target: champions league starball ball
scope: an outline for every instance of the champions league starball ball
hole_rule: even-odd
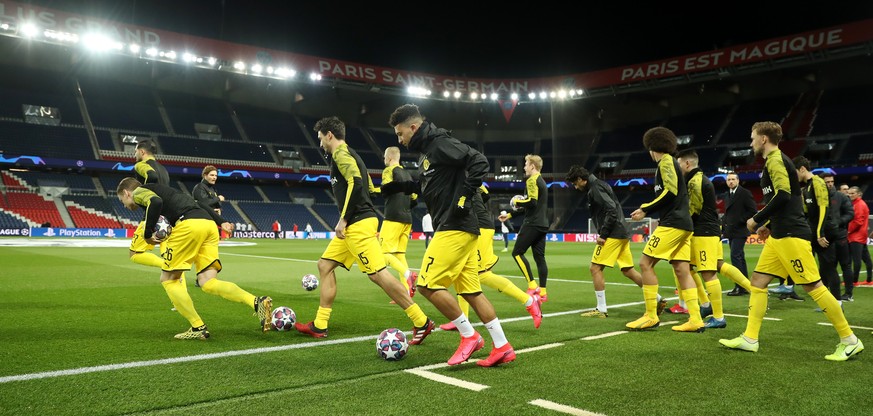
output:
[[[310,291],[314,290],[318,287],[319,283],[318,279],[315,275],[311,274],[305,274],[302,279],[302,286],[305,290]]]
[[[153,237],[158,240],[164,240],[169,236],[172,231],[173,227],[165,217],[161,215],[155,225],[153,232]]]
[[[376,341],[376,346],[377,354],[383,359],[387,361],[396,361],[401,359],[406,355],[409,345],[405,333],[396,328],[390,328],[381,332]]]

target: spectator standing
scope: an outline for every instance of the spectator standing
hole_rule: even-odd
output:
[[[869,207],[862,198],[862,194],[860,190],[857,186],[851,186],[848,191],[848,195],[852,200],[854,212],[854,217],[848,226],[848,237],[849,245],[853,260],[853,275],[856,279],[855,286],[864,285],[873,285],[871,281],[873,278],[873,264],[867,247],[868,235]],[[860,270],[862,260],[866,267],[866,282],[861,282]],[[850,298],[845,300],[853,300]]]
[[[272,229],[274,233],[275,237],[275,239],[279,239],[282,231],[281,227],[281,223],[280,223],[277,218],[272,225]]]
[[[504,221],[500,221],[501,225],[501,231],[503,238],[505,248],[501,252],[507,252],[509,243],[509,233],[514,230],[514,228],[511,221],[507,220],[502,220]],[[501,216],[508,213],[505,211],[501,211]]]
[[[750,232],[745,223],[758,211],[751,192],[740,185],[738,174],[734,172],[729,172],[726,177],[726,181],[729,191],[722,197],[725,201],[725,213],[722,219],[723,234],[729,241],[731,264],[740,270],[745,277],[749,278],[744,248]],[[746,295],[750,293],[739,285],[735,286],[727,295],[734,296]]]
[[[422,219],[422,226],[423,232],[425,236],[425,245],[427,249],[429,243],[433,236],[434,230],[432,222],[432,218],[429,212],[426,212]]]

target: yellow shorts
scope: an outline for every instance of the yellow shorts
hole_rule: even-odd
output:
[[[775,238],[770,236],[765,243],[754,271],[758,273],[766,274],[783,278],[790,276],[796,283],[801,284],[813,283],[821,279],[817,264],[812,253],[810,240],[793,237]]]
[[[373,274],[386,267],[384,256],[376,236],[378,220],[375,216],[358,221],[346,227],[346,239],[333,238],[323,253],[321,257],[325,259],[332,260],[342,265],[348,271],[352,265],[357,262],[361,272],[368,274]]]
[[[193,264],[198,274],[214,263],[214,267],[220,272],[221,268],[218,250],[219,237],[215,221],[204,219],[188,219],[176,223],[169,237],[161,245],[161,256],[164,260],[163,271],[185,271],[190,270]]]
[[[477,270],[477,235],[462,231],[437,231],[425,252],[417,284],[432,289],[445,289],[453,285],[457,294],[473,294],[481,292],[481,288]]]
[[[644,249],[643,254],[658,259],[670,261],[690,261],[690,243],[692,232],[671,227],[659,226],[654,231]]]
[[[141,221],[138,225],[134,233],[130,246],[130,251],[140,253],[150,251],[154,249],[154,245],[148,244],[144,237],[144,233],[145,221]]]
[[[631,252],[628,239],[621,239],[607,238],[605,244],[596,246],[592,255],[591,263],[613,268],[617,261],[619,269],[625,269],[634,266],[633,259]]]
[[[716,236],[705,236],[699,237],[693,236],[691,240],[691,265],[696,267],[697,271],[718,271],[718,261],[723,259],[723,248],[720,237]]]
[[[478,250],[477,255],[477,260],[479,273],[485,272],[491,269],[496,264],[499,259],[499,257],[494,254],[493,244],[493,237],[495,233],[495,229],[485,229],[479,228],[480,234],[477,241],[477,246]]]
[[[383,220],[380,232],[381,246],[382,253],[404,253],[406,252],[412,225],[387,220]]]

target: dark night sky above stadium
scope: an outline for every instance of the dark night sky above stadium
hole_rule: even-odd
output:
[[[808,11],[795,3],[789,7],[772,2],[758,2],[754,8],[726,2],[698,3],[704,10],[662,2],[526,2],[527,7],[496,7],[485,13],[474,2],[352,2],[352,6],[340,6],[339,2],[230,0],[19,0],[25,3],[165,30],[316,56],[443,75],[504,78],[549,76],[598,70],[661,59],[816,29],[873,17],[873,2],[827,2],[828,9],[818,6]]]

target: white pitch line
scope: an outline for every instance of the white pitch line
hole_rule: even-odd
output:
[[[744,318],[748,319],[748,315],[732,314],[724,313],[725,316],[730,316],[735,317]],[[782,321],[782,319],[780,318],[775,318],[765,317],[762,319],[772,321]]]
[[[307,260],[291,258],[277,257],[270,256],[252,255],[245,254],[231,253],[222,252],[221,256],[229,255],[230,256],[235,256],[266,259],[274,260],[291,261],[309,263],[317,263],[319,260]]]
[[[850,328],[854,329],[869,330],[873,330],[873,328],[869,327],[857,326],[850,325]],[[819,325],[826,326],[834,326],[829,322],[821,322],[817,324]]]
[[[489,387],[489,386],[466,381],[451,377],[446,376],[428,371],[416,369],[408,369],[404,371],[430,380],[453,386],[475,391],[480,391]]]
[[[628,333],[628,331],[613,331],[615,332],[610,332],[602,334],[591,336],[581,338],[580,340],[587,341],[600,339],[609,337]]]
[[[546,344],[519,350],[516,350],[517,355],[518,354],[549,349],[565,345],[562,343],[552,343],[550,344]]]
[[[373,336],[364,336],[360,337],[308,342],[297,344],[239,350],[162,359],[85,367],[63,370],[24,374],[0,377],[0,384],[16,381],[22,381],[73,375],[101,372],[125,369],[191,362],[237,356],[241,356],[290,350],[306,348],[327,346],[362,341],[372,341]]]
[[[469,382],[451,377],[446,376],[428,371],[431,370],[448,367],[448,363],[441,363],[430,365],[403,370],[406,372],[434,381],[450,385],[475,391],[480,391],[490,386]],[[519,354],[553,348],[564,345],[563,343],[553,343],[519,350],[515,350],[516,354]]]
[[[549,401],[541,399],[537,399],[528,403],[530,404],[547,409],[556,411],[561,412],[567,414],[578,416],[606,416],[603,414],[589,411],[572,407]]]

